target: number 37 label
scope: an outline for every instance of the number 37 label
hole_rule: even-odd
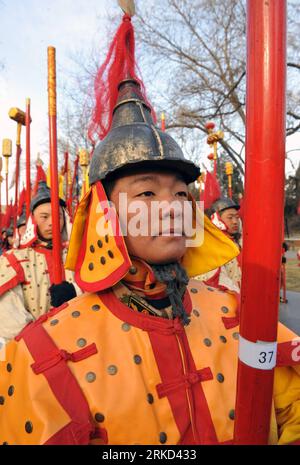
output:
[[[271,370],[276,366],[277,344],[276,342],[268,342],[258,341],[255,343],[247,340],[240,336],[239,339],[239,358],[242,362],[251,367],[263,370]]]
[[[262,364],[271,363],[274,353],[273,349],[272,351],[264,352],[265,351],[260,352],[259,357],[260,357],[258,362]]]

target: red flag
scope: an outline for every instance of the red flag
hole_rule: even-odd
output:
[[[88,136],[91,142],[95,144],[95,136],[102,140],[107,134],[110,128],[112,121],[113,108],[116,104],[118,95],[118,83],[124,79],[131,78],[139,82],[141,87],[139,91],[144,99],[151,109],[155,122],[156,120],[155,113],[146,98],[145,88],[141,79],[138,78],[139,71],[135,59],[135,45],[134,30],[131,21],[131,17],[127,14],[125,14],[121,23],[110,46],[107,56],[104,62],[97,72],[94,83],[95,101],[95,105],[88,131]]]
[[[13,216],[13,210],[12,203],[11,203],[7,206],[6,211],[2,219],[2,226],[6,228],[9,228],[11,224],[11,220]]]
[[[201,197],[200,200],[205,202],[204,203],[204,209],[206,210],[210,208],[214,202],[220,198],[221,196],[221,191],[219,183],[216,177],[213,173],[207,172],[206,175],[205,185],[204,192],[201,193]]]
[[[36,164],[37,171],[36,174],[36,178],[33,190],[32,197],[36,195],[38,189],[38,185],[40,181],[44,181],[47,182],[47,180],[45,172],[42,167],[41,164]]]
[[[26,190],[27,189],[23,188],[20,194],[19,198],[17,214],[19,216],[21,216],[23,212],[23,207],[25,203],[26,199]]]
[[[64,157],[64,164],[62,172],[63,176],[64,175],[68,173],[68,159],[69,157],[68,152],[65,152]]]

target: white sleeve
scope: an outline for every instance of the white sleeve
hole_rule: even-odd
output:
[[[11,339],[18,335],[21,330],[30,322],[34,320],[33,316],[25,309],[24,305],[24,301],[22,289],[20,285],[19,285],[4,293],[0,298],[0,338],[3,338],[6,343]]]

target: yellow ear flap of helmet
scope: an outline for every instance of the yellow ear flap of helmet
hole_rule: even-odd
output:
[[[182,260],[182,264],[190,277],[206,273],[220,267],[239,255],[240,251],[236,244],[214,225],[205,214],[201,212],[191,195],[190,199],[193,203],[193,213],[195,218],[197,209],[197,219],[200,218],[201,226],[204,229],[199,233],[203,235],[203,239],[199,245],[187,247],[186,251]]]
[[[123,278],[129,270],[131,263],[120,227],[116,211],[109,203],[102,185],[99,181],[94,185],[80,203],[76,213],[74,222],[66,265],[66,268],[75,270],[75,279],[78,285],[84,290],[90,292],[100,291],[111,287]]]
[[[67,258],[66,256],[65,268],[70,270],[75,271],[77,259],[80,251],[83,238],[86,221],[88,214],[89,205],[92,193],[92,189],[89,189],[85,196],[80,202],[77,208],[74,218],[69,244]]]

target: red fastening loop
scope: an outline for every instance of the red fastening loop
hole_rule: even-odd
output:
[[[156,386],[157,393],[159,398],[164,397],[180,388],[184,387],[188,388],[192,385],[197,383],[213,379],[213,375],[211,369],[208,367],[202,369],[195,372],[192,372],[177,378],[168,383],[162,383]]]
[[[183,326],[179,319],[175,319],[173,322],[173,333],[178,334],[182,333],[184,330]]]
[[[239,325],[239,318],[237,317],[222,317],[222,321],[226,329],[231,329]]]
[[[63,360],[66,361],[78,362],[87,358],[92,355],[97,354],[97,348],[95,342],[86,347],[73,353],[70,353],[63,349],[59,350],[58,349],[51,354],[47,357],[41,360],[39,360],[32,364],[31,366],[35,374],[41,373],[51,368]]]
[[[73,354],[68,352],[64,350],[60,350],[60,352],[61,358],[67,361],[71,360],[72,362],[73,360]]]

